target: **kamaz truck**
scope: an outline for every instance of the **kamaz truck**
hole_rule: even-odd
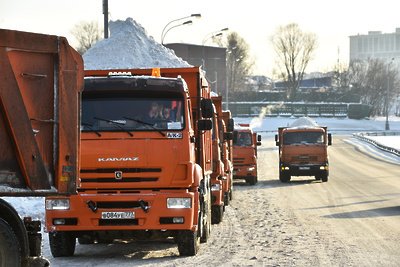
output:
[[[288,127],[278,127],[278,133],[275,137],[276,144],[279,148],[279,178],[281,182],[289,182],[292,176],[315,176],[315,180],[322,180],[322,182],[327,182],[329,175],[329,167],[328,146],[332,144],[331,134],[327,132],[327,126],[320,126],[314,121],[306,117],[297,120]]]
[[[85,84],[82,96],[81,152],[82,156],[78,187],[78,195],[64,198],[47,198],[46,223],[52,255],[57,257],[74,255],[76,238],[80,243],[111,242],[116,239],[133,240],[143,240],[175,238],[180,255],[195,255],[199,248],[199,244],[208,240],[211,229],[211,205],[212,139],[211,135],[213,110],[209,86],[201,69],[197,67],[183,68],[111,70],[85,71]]]

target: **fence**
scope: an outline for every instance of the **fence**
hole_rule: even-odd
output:
[[[367,142],[384,151],[389,152],[398,156],[400,156],[400,150],[390,147],[384,145],[375,140],[367,137],[370,136],[396,136],[400,135],[400,133],[398,132],[368,132],[364,133],[357,133],[353,134],[353,136],[363,141]]]
[[[291,116],[300,117],[304,116],[315,117],[346,117],[354,119],[361,119],[369,116],[371,106],[355,103],[348,104],[344,103],[291,103],[257,102],[230,102],[228,107],[234,117],[253,117],[258,116],[262,113],[265,113],[265,116]]]

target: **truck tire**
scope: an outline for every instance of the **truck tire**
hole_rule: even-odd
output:
[[[328,175],[327,174],[323,174],[322,178],[322,182],[327,182],[328,180]]]
[[[180,256],[192,256],[196,255],[199,249],[200,243],[200,238],[198,235],[198,231],[182,230],[180,231],[179,231],[176,237],[176,240],[178,245],[178,249]]]
[[[0,267],[13,266],[21,266],[21,254],[18,239],[10,225],[4,220],[0,218]]]
[[[280,181],[284,183],[289,182],[291,178],[290,175],[288,175],[286,174],[281,171],[279,171],[279,177]]]
[[[70,232],[66,232],[60,231],[62,232],[49,232],[49,240],[51,251],[53,257],[68,257],[73,256],[75,250],[76,242],[76,237]]]
[[[212,208],[212,224],[218,224],[222,222],[223,221],[223,217],[224,211],[223,213],[224,207],[225,206],[213,205]]]
[[[251,185],[255,185],[257,182],[258,181],[257,176],[254,176],[246,178],[246,182],[250,184]]]

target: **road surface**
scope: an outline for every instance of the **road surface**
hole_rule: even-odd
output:
[[[191,257],[179,257],[176,244],[171,240],[160,242],[116,242],[112,244],[77,245],[75,255],[70,258],[53,258],[49,251],[47,234],[45,238],[44,256],[50,260],[52,266],[235,266],[398,266],[400,261],[400,166],[365,153],[346,141],[351,136],[334,136],[333,145],[329,147],[330,161],[330,175],[327,184],[309,177],[293,177],[290,183],[281,183],[278,178],[278,154],[272,135],[265,137],[259,151],[259,181],[257,185],[250,186],[239,180],[234,183],[234,199],[226,209],[224,220],[220,225],[213,225],[211,238],[208,243],[202,244],[198,255]]]

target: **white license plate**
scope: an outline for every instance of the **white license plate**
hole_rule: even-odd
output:
[[[299,167],[299,170],[310,170],[310,167]]]
[[[135,213],[134,211],[131,211],[127,212],[102,212],[101,215],[102,219],[134,219],[135,217]]]

